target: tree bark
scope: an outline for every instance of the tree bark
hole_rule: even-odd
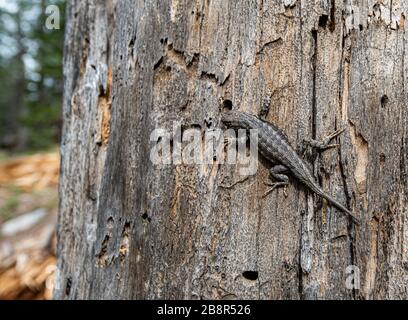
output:
[[[408,3],[404,1],[268,1],[175,0],[159,1],[72,0],[68,3],[64,63],[64,120],[60,190],[61,196],[58,233],[58,269],[55,297],[66,299],[110,298],[127,299],[159,298],[166,299],[359,299],[408,298],[408,148],[406,23]],[[312,194],[292,177],[285,193],[280,188],[263,199],[270,164],[260,159],[256,174],[241,182],[233,165],[179,165],[155,166],[150,160],[150,133],[157,127],[171,130],[175,122],[204,129],[219,124],[221,104],[230,99],[234,109],[260,115],[284,130],[294,146],[299,147],[303,137],[322,139],[339,127],[347,129],[338,139],[339,146],[310,159],[316,177],[323,188],[353,210],[362,220],[361,226],[355,227],[340,212]],[[350,266],[361,281],[350,288],[347,284]]]

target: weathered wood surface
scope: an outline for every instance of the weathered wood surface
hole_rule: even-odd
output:
[[[231,1],[217,0],[187,1],[73,0],[69,2],[65,50],[64,132],[62,144],[61,199],[59,222],[59,269],[55,298],[154,298],[349,299],[408,298],[408,194],[407,45],[406,22],[408,2],[403,0],[364,1],[334,0],[310,1]],[[349,206],[362,220],[361,227],[353,227],[343,215],[309,193],[292,179],[285,198],[281,188],[262,200],[269,164],[261,159],[257,174],[231,188],[220,187],[240,179],[233,166],[213,164],[205,166],[184,165],[157,167],[150,162],[150,133],[157,127],[171,129],[176,120],[186,126],[200,125],[202,129],[218,122],[221,104],[224,99],[232,100],[233,108],[262,115],[286,131],[291,142],[298,147],[304,137],[322,138],[337,128],[345,127],[346,131],[339,139],[340,147],[325,152],[312,161],[316,176],[324,189]],[[346,289],[346,267],[354,264],[360,268],[360,290]]]

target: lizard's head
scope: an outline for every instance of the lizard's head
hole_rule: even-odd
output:
[[[236,111],[229,110],[222,113],[221,120],[224,125],[229,128],[238,129],[240,128],[245,129],[252,129],[257,128],[259,120],[255,117],[254,116],[244,112]]]
[[[231,111],[226,111],[222,113],[221,120],[224,125],[229,128],[238,128],[242,127],[242,121],[240,118],[240,113],[235,111],[233,111],[229,110]]]

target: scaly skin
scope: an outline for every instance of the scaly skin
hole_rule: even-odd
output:
[[[359,220],[352,212],[331,196],[323,191],[317,183],[308,168],[306,164],[290,144],[284,133],[278,128],[272,124],[262,120],[252,115],[243,112],[229,111],[222,114],[221,120],[227,127],[247,129],[258,129],[258,144],[259,152],[267,159],[272,162],[278,162],[288,168],[297,179],[315,193],[323,198],[343,212],[348,214],[356,224],[359,224]]]

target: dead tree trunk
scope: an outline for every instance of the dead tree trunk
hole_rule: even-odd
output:
[[[209,0],[187,1],[73,0],[69,2],[65,49],[64,130],[62,144],[61,199],[59,221],[59,269],[54,297],[67,299],[106,298],[161,298],[344,299],[408,298],[408,189],[407,52],[408,36],[405,31],[408,3],[403,1],[267,1],[233,1]],[[355,227],[335,209],[314,196],[292,178],[285,197],[282,188],[263,199],[270,164],[261,160],[256,174],[239,183],[233,166],[214,163],[206,166],[180,164],[157,167],[150,160],[152,130],[159,127],[171,130],[174,122],[202,128],[216,126],[220,117],[220,107],[225,100],[231,101],[233,108],[260,115],[283,129],[295,147],[306,137],[322,138],[339,127],[347,128],[338,141],[341,146],[326,151],[310,161],[316,177],[323,188],[353,210],[362,220],[361,226]]]

